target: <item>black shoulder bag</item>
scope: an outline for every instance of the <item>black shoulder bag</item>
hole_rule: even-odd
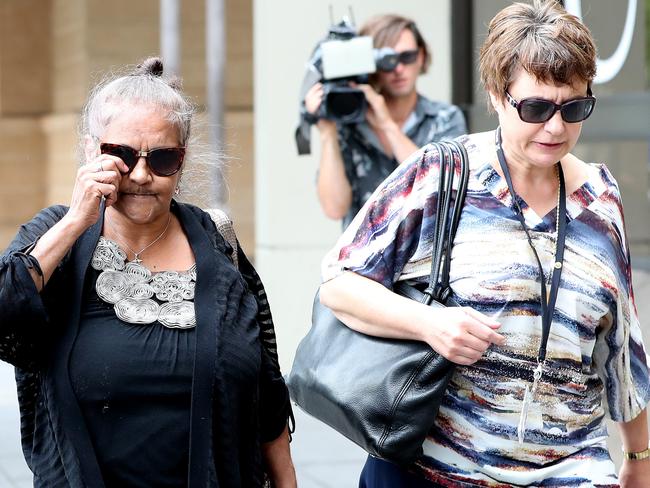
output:
[[[372,455],[400,464],[408,464],[422,455],[422,445],[435,420],[443,396],[455,365],[440,355],[424,342],[381,338],[356,332],[337,319],[330,309],[321,304],[317,293],[314,302],[311,329],[299,345],[287,383],[293,400],[309,414],[324,422],[357,444]],[[432,265],[428,286],[424,292],[402,282],[395,283],[394,289],[396,293],[435,307],[455,306],[450,298],[449,275],[451,250],[466,192],[469,173],[467,155],[463,145],[456,142],[435,143],[440,159],[440,177],[435,234],[433,238]],[[458,158],[460,178],[456,193],[452,191]]]

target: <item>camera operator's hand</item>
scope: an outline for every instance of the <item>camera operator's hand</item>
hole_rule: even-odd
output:
[[[324,92],[322,83],[315,83],[308,91],[304,99],[306,111],[313,115],[317,113],[323,101]],[[315,125],[318,127],[321,132],[326,131],[335,133],[336,129],[336,125],[335,121],[319,118]]]
[[[362,91],[364,94],[369,106],[366,116],[369,125],[377,131],[383,132],[390,129],[399,128],[389,113],[384,97],[371,86],[367,84],[355,84],[354,86]]]
[[[304,99],[305,105],[307,112],[313,115],[317,112],[322,102],[324,93],[322,83],[315,83],[307,92]]]
[[[417,150],[417,146],[402,131],[399,123],[394,119],[383,95],[374,90],[374,88],[367,84],[355,84],[354,86],[361,90],[364,94],[369,106],[366,115],[367,122],[377,135],[387,155],[394,157],[400,163],[408,158],[411,154]]]

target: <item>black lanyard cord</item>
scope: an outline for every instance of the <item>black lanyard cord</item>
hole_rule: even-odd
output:
[[[557,233],[555,260],[551,280],[549,293],[547,296],[546,281],[541,261],[534,245],[514,188],[502,148],[501,130],[499,126],[496,131],[496,147],[498,160],[508,186],[514,205],[517,217],[527,237],[528,242],[534,254],[539,270],[541,281],[542,332],[542,336],[538,354],[538,363],[542,363],[546,357],[546,350],[560,282],[560,276],[562,271],[566,232],[566,192],[564,176],[561,164],[558,160],[559,191]]]

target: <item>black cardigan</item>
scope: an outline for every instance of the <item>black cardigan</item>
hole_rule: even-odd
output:
[[[254,487],[262,485],[263,471],[260,444],[276,438],[283,431],[290,413],[289,397],[278,366],[273,325],[261,280],[239,248],[239,272],[226,255],[232,249],[222,238],[208,214],[194,206],[172,202],[172,208],[188,237],[197,265],[195,300],[197,339],[192,390],[189,477],[189,487]],[[21,417],[22,446],[27,463],[34,474],[34,487],[104,487],[91,442],[70,382],[68,362],[78,329],[84,279],[103,224],[103,217],[82,235],[59,265],[43,291],[38,293],[28,269],[36,264],[28,252],[34,242],[65,215],[67,207],[55,206],[43,210],[28,223],[21,226],[18,234],[0,259],[0,359],[15,365]]]

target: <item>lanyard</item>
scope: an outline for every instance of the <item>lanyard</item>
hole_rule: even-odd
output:
[[[563,262],[564,247],[566,234],[566,190],[562,166],[558,160],[557,166],[559,179],[559,196],[557,218],[557,233],[555,259],[548,296],[546,282],[541,261],[532,241],[531,236],[525,221],[518,197],[514,189],[502,147],[501,131],[499,126],[496,131],[496,146],[499,163],[507,183],[514,205],[516,215],[527,237],[528,242],[534,254],[539,269],[541,285],[542,333],[537,360],[538,365],[534,372],[532,387],[526,386],[519,423],[517,430],[519,443],[523,444],[526,427],[526,423],[530,406],[534,400],[535,393],[543,372],[543,365],[546,358],[547,346],[559,285]]]
[[[560,162],[557,163],[559,178],[559,207],[557,227],[558,231],[557,235],[555,257],[549,293],[547,296],[546,282],[540,258],[533,244],[531,236],[526,224],[517,195],[514,189],[501,144],[501,132],[499,127],[496,132],[496,138],[497,156],[515,206],[516,214],[527,237],[528,242],[534,254],[540,272],[541,284],[542,328],[542,336],[538,356],[538,362],[542,363],[546,357],[546,349],[558,291],[563,262],[564,247],[566,232],[566,191],[563,171]]]

